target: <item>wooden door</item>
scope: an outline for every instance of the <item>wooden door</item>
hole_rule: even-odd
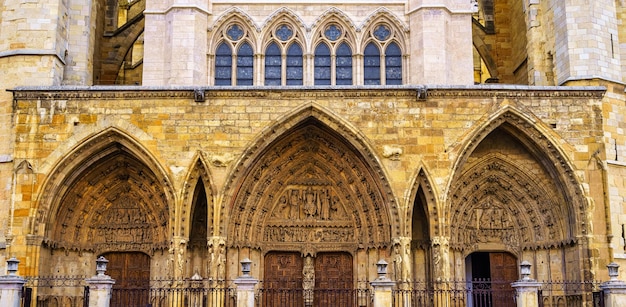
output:
[[[143,307],[149,305],[150,265],[150,259],[148,255],[138,252],[124,252],[122,253],[108,253],[103,256],[109,261],[106,274],[111,276],[115,281],[110,306],[113,307]]]
[[[322,307],[331,306],[355,306],[355,299],[353,275],[353,263],[352,256],[347,253],[338,252],[336,253],[322,253],[318,254],[315,260],[315,286],[314,305]]]
[[[303,303],[303,289],[302,285],[303,263],[303,259],[299,253],[293,252],[272,252],[265,255],[263,290],[264,288],[263,299],[263,306],[269,307],[290,306],[301,306]]]
[[[512,307],[517,306],[514,302],[514,297],[515,293],[513,288],[511,287],[511,283],[519,279],[518,276],[517,260],[512,254],[501,252],[497,252],[495,253],[489,253],[489,259],[490,263],[492,298],[493,306]]]

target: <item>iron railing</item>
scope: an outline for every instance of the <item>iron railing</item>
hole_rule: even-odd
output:
[[[356,307],[367,307],[372,306],[372,293],[368,282],[358,282],[355,286],[350,282],[348,286],[346,283],[336,287],[318,287],[311,289],[304,289],[301,281],[292,281],[288,282],[274,281],[265,281],[259,283],[256,290],[255,299],[255,306],[266,307],[316,306],[325,307],[329,306]]]
[[[206,279],[189,279],[181,280],[160,279],[156,280],[152,280],[144,287],[133,287],[113,288],[110,307],[151,307],[174,306],[225,307],[236,306],[236,296],[235,289],[230,282],[222,280],[218,281]]]
[[[472,281],[398,282],[392,291],[392,307],[415,307],[438,306],[463,307],[503,307],[516,306],[516,293],[509,282],[493,281],[485,279]],[[232,281],[218,281],[206,279],[186,279],[182,280],[161,279],[151,280],[142,287],[113,287],[110,307],[145,307],[178,306],[227,307],[236,306],[236,290]],[[273,307],[292,306],[328,306],[367,307],[372,306],[373,292],[369,282],[365,281],[336,287],[315,287],[311,289],[305,289],[301,281],[289,283],[266,282],[259,282],[255,288],[255,306]],[[89,289],[84,276],[50,276],[48,277],[27,277],[22,293],[22,307],[42,307],[53,306],[88,307]],[[538,307],[580,307],[585,306],[604,307],[603,294],[598,281],[542,281],[538,296]]]
[[[503,307],[516,306],[515,299],[515,291],[511,286],[511,282],[499,281],[492,281],[488,279],[479,279],[472,281],[445,281],[427,282],[419,281],[398,283],[392,295],[393,299],[393,306],[412,307],[440,306],[463,307],[469,306],[478,307],[489,307],[494,306]]]
[[[29,307],[36,306],[40,307],[55,306],[80,307],[87,307],[89,299],[89,289],[87,285],[85,276],[47,276],[43,277],[27,277],[22,290],[22,307]]]
[[[565,306],[569,307],[590,306],[587,303],[591,302],[594,307],[604,307],[604,297],[599,287],[602,282],[596,281],[541,281],[542,286],[538,293],[539,301],[538,307],[556,307]]]

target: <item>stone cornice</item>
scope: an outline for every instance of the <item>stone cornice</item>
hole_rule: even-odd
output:
[[[318,87],[307,86],[299,87],[276,87],[260,86],[238,87],[211,87],[207,86],[187,87],[114,86],[62,86],[40,87],[19,87],[8,90],[13,93],[14,99],[23,100],[35,99],[48,100],[92,100],[125,99],[164,99],[171,98],[194,99],[194,91],[204,91],[206,99],[217,98],[250,98],[248,97],[277,99],[284,98],[317,98],[340,97],[344,98],[367,97],[413,97],[418,98],[420,92],[426,91],[426,99],[467,98],[571,98],[601,99],[606,91],[606,87],[592,86],[562,87],[558,86],[542,87],[502,85],[477,85],[475,86],[353,86],[342,87],[338,86]]]

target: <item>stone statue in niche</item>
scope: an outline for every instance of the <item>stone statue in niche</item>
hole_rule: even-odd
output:
[[[214,251],[213,242],[211,241],[209,241],[208,246],[208,252],[209,260],[207,264],[207,276],[210,278],[214,278],[214,275],[213,275],[216,270],[213,267],[213,266],[215,262],[215,255]]]
[[[225,246],[224,242],[220,242],[218,245],[216,262],[217,272],[216,276],[218,280],[224,280],[225,278],[226,266]]]
[[[220,238],[214,238],[209,241],[208,249],[209,261],[207,270],[209,278],[216,279],[220,280],[225,278],[225,241]]]
[[[412,263],[410,258],[411,240],[410,238],[401,238],[397,239],[394,239],[394,247],[393,245],[394,254],[393,258],[396,277],[397,280],[405,282],[410,282],[411,270],[411,263]]]
[[[397,280],[401,281],[403,279],[402,276],[402,264],[403,260],[399,246],[399,245],[395,244],[393,248],[394,252],[393,260],[394,268],[395,275]]]
[[[309,306],[313,303],[314,295],[313,290],[315,286],[315,270],[313,262],[313,258],[311,256],[307,256],[304,260],[303,273],[303,282],[304,296],[305,306]]]
[[[185,263],[186,261],[184,253],[185,253],[186,246],[186,242],[185,240],[181,240],[178,247],[177,252],[177,276],[183,276],[185,267]]]
[[[291,190],[290,197],[290,218],[293,219],[299,219],[300,203],[301,200],[299,191],[294,189],[295,190]]]
[[[315,194],[310,186],[306,191],[305,193],[305,197],[304,212],[306,216],[307,219],[312,219],[316,217],[317,215],[317,207],[318,207],[317,203],[318,199],[316,193]]]

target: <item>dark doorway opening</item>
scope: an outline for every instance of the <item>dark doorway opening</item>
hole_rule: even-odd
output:
[[[512,307],[516,306],[514,299],[515,293],[510,284],[518,279],[517,261],[516,257],[509,253],[503,252],[475,252],[466,257],[466,279],[471,290],[471,294],[468,298],[468,306],[479,307],[495,306],[508,307]]]

